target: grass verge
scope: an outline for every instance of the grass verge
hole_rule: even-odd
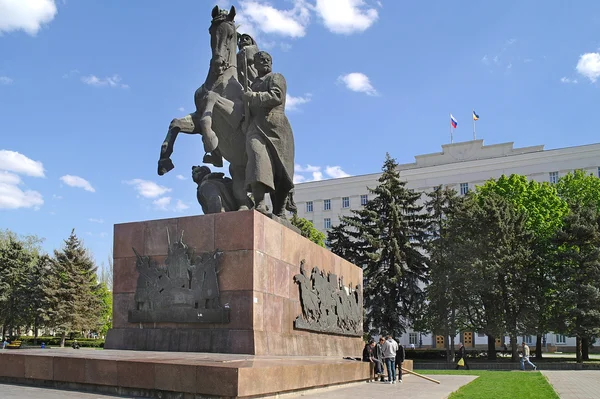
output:
[[[450,395],[448,399],[467,399],[476,398],[511,399],[515,398],[526,399],[558,399],[559,397],[543,375],[539,372],[503,371],[469,370],[414,370],[418,373],[428,375],[477,375],[479,377]]]

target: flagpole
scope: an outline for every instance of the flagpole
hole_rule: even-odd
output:
[[[475,113],[473,108],[472,112],[474,113],[472,113],[473,125],[473,140],[476,140],[476,129],[475,122],[476,122],[474,117]]]
[[[451,142],[450,141],[451,145],[453,142],[453,136],[452,127],[453,129],[452,123],[449,124],[450,132],[450,136]],[[449,117],[450,117],[450,121],[452,120],[452,116],[450,112]]]

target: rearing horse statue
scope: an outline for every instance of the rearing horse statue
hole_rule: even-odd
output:
[[[182,118],[172,120],[167,134],[161,148],[160,158],[158,162],[158,174],[162,175],[175,168],[170,158],[177,135],[181,133],[202,135],[205,152],[204,161],[211,162],[217,166],[222,166],[221,156],[230,163],[229,171],[233,182],[233,192],[239,209],[248,209],[252,204],[247,194],[245,182],[245,172],[247,160],[245,149],[245,138],[242,129],[242,121],[244,114],[244,107],[242,98],[243,88],[238,80],[236,47],[237,35],[234,20],[236,11],[233,5],[228,13],[216,6],[212,9],[212,19],[210,29],[212,55],[208,75],[203,85],[195,91],[194,98],[196,111]]]

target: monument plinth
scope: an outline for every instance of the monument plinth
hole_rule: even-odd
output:
[[[114,226],[114,248],[113,329],[109,331],[106,342],[107,349],[271,355],[358,357],[362,352],[362,270],[257,211],[252,210],[120,224]]]

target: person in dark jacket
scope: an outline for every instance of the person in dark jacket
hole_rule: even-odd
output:
[[[402,365],[405,359],[405,351],[403,346],[398,340],[399,344],[398,349],[396,353],[395,363],[398,370],[397,374],[399,383],[402,383]]]
[[[378,373],[380,382],[384,382],[385,380],[384,376],[383,355],[382,347],[385,342],[384,336],[380,337],[379,341],[376,345],[375,351],[376,367],[376,373],[377,375]]]
[[[365,346],[363,350],[362,359],[363,362],[369,362],[370,370],[370,376],[368,382],[374,382],[376,377],[375,372],[375,367],[376,363],[374,357],[375,345],[375,341],[371,338]]]
[[[470,370],[466,357],[466,350],[463,344],[459,342],[459,348],[456,354],[455,360],[456,362],[456,370],[460,367],[458,363],[462,358],[464,362],[464,367],[468,370]]]

